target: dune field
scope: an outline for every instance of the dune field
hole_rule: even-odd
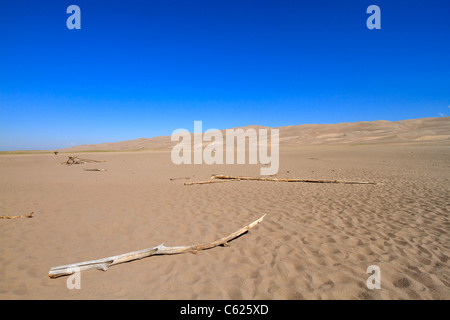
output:
[[[173,144],[168,136],[62,149],[58,154],[0,154],[0,216],[26,215],[33,211],[33,218],[0,219],[0,299],[450,299],[450,117],[388,122],[384,121],[280,127],[280,158],[277,178],[321,179],[376,182],[376,184],[342,184],[258,181],[237,181],[200,185],[185,185],[186,182],[206,181],[214,174],[258,177],[262,164],[178,165],[172,164],[170,149]],[[66,284],[68,277],[48,278],[50,267],[106,257],[156,246],[162,243],[166,246],[179,246],[210,242],[231,233],[264,215],[264,220],[250,231],[230,242],[230,247],[217,247],[194,254],[162,255],[113,266],[106,271],[88,270],[81,272],[81,288],[69,290]],[[381,289],[369,289],[367,267],[379,266]],[[67,166],[62,164],[69,156],[106,161]],[[79,152],[90,150],[113,150],[117,152]],[[97,172],[84,169],[103,169]]]

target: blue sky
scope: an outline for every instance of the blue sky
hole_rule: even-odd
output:
[[[0,13],[0,150],[64,148],[73,145],[111,142],[170,134],[179,127],[193,131],[194,120],[203,120],[203,129],[216,128],[220,129],[257,124],[273,127],[311,123],[330,123],[381,120],[395,121],[404,119],[450,115],[450,0],[399,1],[395,0],[286,1],[238,0],[156,0],[98,1],[94,0],[48,1],[1,0]],[[66,8],[73,3],[81,8],[81,30],[68,30]],[[373,3],[381,8],[381,30],[368,30],[366,8]]]

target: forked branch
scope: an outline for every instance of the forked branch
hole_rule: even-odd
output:
[[[228,242],[240,236],[261,222],[265,216],[264,214],[263,216],[248,225],[225,237],[219,239],[210,243],[187,246],[171,247],[165,247],[163,243],[156,247],[141,250],[114,256],[97,260],[88,261],[55,267],[51,268],[48,275],[51,278],[55,278],[72,274],[76,272],[91,269],[97,269],[105,271],[111,266],[118,264],[140,259],[155,255],[168,255],[186,253],[196,253],[199,251],[213,248],[221,245],[224,246],[228,246]]]

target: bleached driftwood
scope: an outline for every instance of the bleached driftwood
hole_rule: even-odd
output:
[[[62,162],[61,164],[71,165],[76,164],[82,164],[96,162],[107,162],[103,160],[101,160],[85,159],[79,158],[76,156],[69,156],[67,161]]]
[[[187,180],[191,178],[189,177],[179,177],[177,178],[170,178],[170,181],[179,180],[183,180],[181,179]]]
[[[10,219],[27,218],[32,218],[32,216],[34,213],[35,212],[31,212],[31,213],[27,215],[13,216],[0,216],[0,219]]]
[[[292,182],[315,183],[329,183],[352,184],[378,184],[374,182],[358,181],[334,180],[327,180],[305,179],[297,179],[285,178],[253,177],[238,176],[216,175],[212,175],[210,179],[232,180],[232,181],[245,180],[269,181],[278,182]]]
[[[240,236],[261,222],[265,216],[264,214],[263,216],[248,225],[225,237],[219,239],[210,243],[187,246],[171,247],[165,247],[163,243],[156,247],[145,249],[138,251],[127,253],[106,258],[78,263],[54,267],[50,269],[48,276],[51,278],[55,278],[72,274],[76,271],[81,271],[91,269],[97,269],[105,271],[111,266],[118,264],[140,259],[155,255],[168,255],[186,253],[196,253],[199,251],[213,248],[221,245],[224,246],[228,246],[228,242]]]
[[[184,185],[191,185],[202,184],[206,184],[217,183],[224,182],[235,181],[231,179],[229,180],[211,180],[205,181],[189,182],[185,182]]]

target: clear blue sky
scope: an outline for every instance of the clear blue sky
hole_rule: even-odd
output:
[[[0,7],[0,150],[64,148],[73,145],[109,142],[171,134],[177,128],[193,129],[194,120],[203,120],[203,129],[216,128],[220,129],[256,124],[274,127],[310,123],[331,123],[378,120],[393,120],[450,115],[450,0],[352,0],[269,1],[255,0],[156,0],[98,1],[94,0],[48,1],[1,0]],[[81,8],[81,30],[68,30],[66,8],[73,3]],[[373,3],[381,8],[381,30],[368,30],[366,8]]]

